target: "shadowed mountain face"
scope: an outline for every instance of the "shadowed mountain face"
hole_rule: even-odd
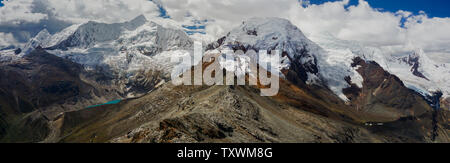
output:
[[[64,137],[59,141],[66,142],[381,142],[386,141],[376,135],[372,135],[364,128],[350,122],[352,118],[347,118],[331,111],[318,109],[319,114],[308,112],[314,108],[326,108],[330,104],[314,101],[307,103],[298,103],[304,106],[295,106],[292,101],[282,102],[287,99],[279,98],[261,97],[257,88],[237,86],[224,86],[202,87],[181,86],[177,87],[168,84],[144,97],[133,100],[125,101],[117,105],[106,106],[89,110],[66,113],[61,121],[61,132]],[[315,99],[305,94],[298,94],[293,91],[282,96],[301,95],[306,98]]]
[[[59,142],[106,142],[135,143],[148,142],[153,143],[196,142],[337,142],[341,143],[358,142],[430,142],[432,128],[431,115],[423,114],[419,117],[403,118],[397,121],[387,122],[382,126],[365,126],[365,113],[356,111],[352,108],[334,100],[322,100],[329,94],[323,90],[316,90],[316,97],[304,90],[287,81],[282,81],[281,87],[282,91],[276,97],[260,97],[258,87],[240,86],[214,86],[210,87],[190,86],[174,86],[168,83],[146,96],[136,99],[123,101],[119,104],[66,113],[57,121],[61,127],[59,131],[60,137],[52,141]],[[443,127],[439,127],[440,141],[448,141],[447,131]],[[338,98],[329,95],[329,99]]]
[[[119,94],[114,94],[108,90],[101,87],[94,82],[90,82],[83,76],[87,74],[84,70],[81,65],[72,62],[55,56],[46,52],[43,49],[39,48],[20,59],[11,63],[0,63],[0,77],[0,97],[1,131],[1,140],[8,142],[24,142],[42,140],[48,133],[47,121],[52,119],[62,112],[67,111],[81,109],[86,106],[100,102],[104,100],[118,98]]]
[[[352,105],[347,105],[329,90],[318,86],[301,85],[303,88],[287,80],[281,79],[280,86],[280,91],[276,97],[263,97],[259,95],[259,86],[174,86],[170,83],[165,84],[147,95],[137,99],[127,100],[115,105],[110,105],[79,111],[69,112],[57,120],[60,136],[52,140],[58,142],[104,142],[137,143],[148,142],[153,143],[196,142],[317,142],[336,142],[340,143],[363,142],[432,142],[433,128],[433,113],[426,104],[424,110],[418,114],[410,115],[406,114],[400,118],[389,120],[385,117],[391,118],[391,112],[370,112],[371,107],[366,110],[358,110]],[[436,141],[448,142],[448,131],[445,127],[445,117],[448,113],[441,112],[438,118],[437,132],[440,138]],[[356,58],[354,62],[379,71],[377,64],[373,63],[358,63]],[[405,89],[409,96],[417,97],[414,93],[408,91],[400,82],[397,89]],[[380,100],[372,103],[388,106],[393,104]],[[415,108],[404,108],[398,109],[399,113],[411,111]],[[384,122],[381,126],[373,122]],[[378,83],[367,83],[367,85],[375,85]],[[399,99],[406,100],[402,95]],[[388,74],[382,71],[383,76]],[[424,101],[419,98],[418,102]]]
[[[390,121],[397,120],[404,117],[417,116],[421,115],[432,110],[425,100],[419,95],[413,91],[405,87],[402,81],[397,77],[387,72],[376,63],[374,62],[367,62],[359,58],[355,58],[352,67],[359,67],[357,70],[364,79],[363,88],[359,88],[354,84],[349,88],[345,89],[344,91],[351,101],[351,105],[357,109],[367,113],[369,115],[374,117],[373,121]],[[350,79],[348,78],[349,84],[352,84]]]
[[[399,138],[401,142],[410,141],[412,136],[413,139],[422,139],[422,141],[436,141],[435,135],[440,135],[439,141],[448,142],[448,129],[446,128],[448,111],[439,109],[433,109],[428,103],[433,103],[428,98],[422,97],[417,93],[405,87],[402,81],[397,77],[385,71],[375,62],[365,61],[360,58],[355,58],[352,66],[358,67],[357,71],[364,77],[363,88],[359,88],[354,84],[343,92],[349,97],[351,106],[361,113],[361,117],[363,117],[371,123],[369,124],[383,123],[383,125],[371,127],[370,130],[378,134],[382,133],[388,138]],[[400,135],[409,135],[410,138],[403,137]],[[348,79],[350,85],[352,80]]]
[[[423,78],[427,80],[430,80],[422,74],[418,69],[420,65],[419,61],[420,57],[420,56],[414,54],[404,58],[402,58],[402,61],[408,63],[411,67],[411,71],[413,74],[414,75],[418,77]]]

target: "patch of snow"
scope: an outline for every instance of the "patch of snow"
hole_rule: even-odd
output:
[[[56,33],[50,37],[48,41],[45,41],[42,45],[42,47],[46,48],[54,46],[61,43],[61,42],[69,37],[69,36],[74,34],[75,32],[82,24],[75,24],[68,27],[57,33]]]
[[[21,57],[19,55],[15,54],[15,50],[14,49],[10,49],[8,50],[4,50],[0,51],[0,63],[3,62],[10,62],[19,60]]]
[[[51,34],[46,30],[48,29],[44,29],[38,33],[34,38],[30,39],[23,49],[22,53],[27,54],[34,50],[36,47],[44,45],[48,43],[49,39],[50,37],[51,39]]]
[[[114,74],[121,76],[128,76],[132,75],[136,72],[144,70],[159,70],[165,73],[170,73],[176,63],[170,63],[170,57],[180,55],[188,55],[192,54],[193,48],[193,42],[183,31],[179,30],[166,28],[153,22],[149,22],[142,15],[128,22],[110,24],[91,22],[76,26],[72,26],[61,32],[54,35],[51,39],[60,42],[52,46],[48,51],[60,57],[66,58],[83,65],[88,70],[96,69],[107,70]]]
[[[271,73],[278,74],[282,77],[281,71],[284,69],[289,69],[291,65],[291,59],[302,64],[309,64],[314,67],[316,62],[315,56],[320,55],[320,47],[319,47],[311,41],[305,37],[301,31],[287,20],[279,18],[252,18],[242,23],[242,25],[234,29],[228,34],[223,42],[225,43],[217,49],[222,53],[235,49],[242,50],[253,50],[257,54],[246,54],[249,59],[256,61],[260,60],[263,62],[262,67],[269,70],[274,66],[274,71]],[[267,58],[258,58],[262,56],[259,53],[260,50],[268,52]],[[227,64],[231,65],[231,61],[223,61],[224,67],[230,67]],[[277,50],[280,54],[277,56],[271,54],[272,50]],[[280,61],[279,63],[275,63],[271,57],[278,57]],[[239,61],[244,61],[248,58],[244,58],[240,55],[236,55],[237,58],[243,58]],[[314,77],[313,73],[309,73],[311,78]],[[234,63],[241,66],[246,64]],[[244,72],[243,68],[240,69]],[[283,55],[283,51],[286,55]],[[263,64],[265,63],[271,63],[269,64]]]
[[[437,91],[443,91],[443,98],[450,97],[450,69],[444,64],[439,65],[429,58],[423,51],[419,49],[413,52],[408,56],[398,56],[398,54],[391,54],[389,50],[385,49],[367,46],[353,41],[340,40],[328,34],[318,35],[310,38],[313,40],[328,52],[318,61],[321,66],[321,73],[328,77],[328,85],[333,91],[339,95],[339,90],[347,87],[342,77],[346,76],[350,76],[354,84],[358,85],[358,87],[362,87],[363,78],[356,71],[357,67],[353,69],[350,65],[354,57],[359,57],[367,61],[375,61],[388,72],[397,76],[404,82],[405,86],[423,95],[429,95]],[[412,65],[403,61],[403,57],[418,57],[419,66],[418,71],[424,75],[427,79],[419,77],[413,74]]]

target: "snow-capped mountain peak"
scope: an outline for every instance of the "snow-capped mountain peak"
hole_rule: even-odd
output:
[[[49,39],[51,36],[47,29],[44,29],[38,33],[34,38],[30,39],[26,45],[24,46],[23,50],[24,54],[27,54],[34,50],[35,48],[39,46],[43,46],[47,44],[50,40]]]
[[[424,51],[419,49],[410,55],[402,58],[394,59],[393,54],[388,53],[386,50],[374,47],[369,47],[356,42],[341,40],[334,37],[325,35],[321,37],[313,38],[319,45],[305,37],[299,28],[293,25],[287,20],[276,18],[252,18],[242,23],[239,27],[234,29],[218,41],[210,45],[209,49],[220,50],[243,50],[244,52],[248,50],[278,50],[283,53],[281,65],[277,65],[280,71],[288,69],[294,69],[301,70],[296,72],[308,84],[312,83],[326,86],[344,101],[349,100],[342,90],[351,87],[350,83],[362,88],[364,79],[358,71],[358,67],[352,67],[353,59],[358,57],[368,61],[373,61],[377,63],[387,71],[399,77],[407,87],[416,91],[425,96],[437,91],[442,91],[445,97],[449,95],[450,86],[447,81],[450,75],[441,75],[450,73],[449,69],[444,66],[440,66],[427,57]],[[230,63],[223,61],[224,65]]]
[[[367,61],[374,61],[390,73],[399,77],[408,88],[416,91],[424,96],[428,96],[433,94],[433,92],[440,91],[444,94],[443,97],[445,98],[450,96],[450,69],[445,65],[439,65],[428,57],[428,55],[421,49],[417,49],[409,53],[409,55],[398,56],[397,54],[392,54],[391,51],[380,48],[368,46],[362,44],[354,41],[341,40],[329,34],[325,34],[311,38],[327,51],[319,61],[321,64],[322,70],[324,70],[323,61],[332,67],[325,71],[320,72],[324,74],[329,74],[325,76],[335,76],[328,78],[335,81],[336,86],[332,86],[334,82],[329,82],[328,85],[335,93],[344,88],[348,87],[341,79],[345,76],[350,76],[354,84],[362,83],[363,80],[357,72],[348,65],[351,64],[353,58],[359,57]]]
[[[315,44],[304,36],[300,29],[295,26],[289,21],[285,19],[277,18],[253,18],[243,22],[241,26],[232,30],[226,37],[225,42],[226,45],[234,49],[240,49],[236,46],[241,46],[247,49],[260,50],[279,50],[288,54],[290,58],[294,58],[305,50],[313,51],[314,53],[315,48],[319,48]],[[308,56],[307,59],[315,60],[312,56]]]
[[[224,52],[224,50],[232,50],[234,51],[241,50],[245,53],[249,50],[253,50],[257,53],[261,50],[267,50],[270,55],[272,50],[277,50],[280,54],[281,65],[273,65],[276,69],[274,73],[284,77],[283,71],[287,71],[291,70],[296,72],[298,78],[307,83],[314,83],[319,84],[317,73],[318,73],[317,56],[320,55],[320,47],[305,37],[301,30],[299,29],[288,20],[280,18],[253,18],[243,22],[240,26],[232,30],[224,37],[215,43],[211,44],[208,48],[210,50],[212,49]],[[248,57],[252,60],[259,60],[258,55],[254,56],[239,56],[243,60],[249,60]],[[263,63],[263,68],[268,69]],[[221,63],[229,63],[224,61]],[[246,70],[240,70],[245,72]]]
[[[267,49],[272,49],[289,50],[288,53],[293,54],[296,49],[293,47],[289,47],[289,44],[305,44],[310,42],[297,27],[292,24],[287,20],[278,18],[253,18],[243,22],[241,26],[232,30],[227,36],[227,38],[225,42],[230,43],[236,42],[242,44],[246,44],[254,48]]]
[[[119,23],[109,24],[101,23],[90,21],[78,27],[76,31],[65,40],[55,47],[53,48],[63,49],[73,47],[87,48],[92,47],[97,43],[111,41],[116,40],[120,37],[122,32],[126,30],[134,30],[140,26],[141,26],[147,22],[144,16],[140,16],[135,19],[131,21],[123,23]]]
[[[276,73],[283,77],[290,71],[294,71],[298,78],[307,84],[316,84],[326,86],[342,99],[348,101],[347,97],[343,93],[343,89],[350,87],[349,81],[359,87],[363,87],[363,77],[356,71],[358,67],[351,67],[354,58],[359,57],[367,61],[375,61],[387,71],[399,77],[407,87],[427,96],[436,91],[442,91],[445,97],[450,96],[450,74],[450,67],[437,64],[428,57],[423,50],[418,49],[406,56],[396,57],[380,48],[368,47],[356,42],[341,40],[329,35],[312,38],[315,42],[306,37],[301,30],[287,20],[279,18],[253,18],[243,22],[239,27],[233,29],[225,36],[209,46],[207,50],[216,50],[220,51],[229,50],[241,50],[245,52],[249,50],[269,50],[278,50],[281,54],[281,65],[271,65],[277,67]],[[90,21],[86,23],[71,26],[58,33],[51,35],[45,28],[26,44],[21,53],[26,54],[38,46],[45,48],[56,55],[68,58],[89,68],[106,67],[114,72],[127,73],[142,69],[151,69],[156,68],[168,72],[173,64],[169,63],[167,55],[183,55],[192,51],[193,41],[183,30],[167,28],[148,20],[142,15],[126,22],[109,24]],[[14,57],[13,51],[4,54],[4,61]],[[258,56],[239,56],[241,60],[258,59]],[[229,62],[221,58],[226,69]],[[244,72],[248,70],[240,70]]]
[[[406,85],[410,88],[415,90],[420,93],[424,95],[430,95],[434,92],[439,91],[443,93],[443,97],[445,98],[450,96],[450,83],[447,81],[450,81],[450,69],[444,65],[440,65],[435,62],[429,58],[425,52],[421,49],[417,49],[409,54],[408,56],[403,57],[399,57],[393,60],[390,65],[389,70],[401,78]]]
[[[412,68],[410,70],[415,76],[429,80],[422,72],[423,72],[423,66],[429,65],[430,66],[437,66],[425,55],[424,51],[420,49],[416,51],[405,57],[399,58],[400,61],[404,63],[407,63]]]
[[[170,55],[182,55],[191,51],[193,42],[184,31],[164,27],[152,21],[148,21],[144,16],[139,16],[132,20],[121,23],[106,24],[91,21],[80,25],[72,26],[65,30],[50,37],[50,40],[56,40],[54,44],[46,44],[52,46],[43,46],[51,53],[61,57],[69,59],[84,66],[87,69],[100,69],[105,70],[109,73],[133,76],[137,72],[149,70],[156,70],[169,74],[173,65],[170,61]]]
[[[148,21],[144,15],[140,15],[138,16],[132,20],[128,22],[124,23],[124,27],[128,30],[134,30],[139,27],[143,25],[148,22]]]

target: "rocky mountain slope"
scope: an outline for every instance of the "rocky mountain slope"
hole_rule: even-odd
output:
[[[0,88],[2,93],[1,118],[1,136],[5,142],[17,142],[40,141],[48,134],[48,124],[64,112],[84,109],[89,106],[105,103],[114,100],[140,96],[152,90],[167,79],[170,71],[167,67],[171,67],[170,58],[166,55],[184,55],[180,49],[188,49],[192,42],[184,32],[164,28],[152,22],[148,22],[142,15],[129,22],[114,24],[107,24],[92,22],[72,26],[51,36],[45,29],[39,33],[22,48],[14,50],[5,50],[0,53],[2,84]],[[25,126],[30,123],[39,123],[39,127]]]
[[[23,142],[40,140],[46,136],[49,131],[47,122],[52,120],[63,112],[83,109],[87,106],[122,97],[118,89],[114,89],[113,85],[103,85],[98,83],[106,77],[99,73],[98,74],[86,72],[81,65],[53,55],[39,47],[22,58],[11,62],[0,62],[0,74],[2,77],[0,80],[0,108],[2,132],[0,138],[0,140],[8,142]],[[102,82],[110,82],[106,80]]]
[[[283,19],[270,18],[268,19],[251,19],[216,42],[208,46],[209,51],[205,54],[220,54],[227,50],[246,52],[250,50],[280,50],[283,55],[282,64],[272,73],[282,75],[280,92],[275,97],[261,97],[258,89],[265,86],[176,86],[168,83],[141,98],[125,101],[120,104],[67,113],[58,120],[60,137],[55,137],[54,141],[67,142],[419,142],[448,141],[447,110],[433,110],[419,94],[407,88],[399,78],[386,71],[374,61],[366,61],[360,58],[353,58],[349,69],[354,69],[362,79],[360,85],[356,84],[350,75],[342,78],[349,85],[341,90],[342,95],[329,88],[330,77],[322,73],[329,69],[328,65],[321,65],[324,50],[303,36],[300,30]],[[228,62],[220,61],[223,72],[230,72],[235,70],[228,67]],[[235,57],[255,59],[259,57],[241,54]],[[237,66],[244,72],[248,72],[248,67]],[[204,69],[209,63],[198,65]],[[245,75],[247,80],[251,77],[245,73],[239,75]]]
[[[364,117],[370,117],[364,112],[360,112],[342,102],[339,98],[329,91],[322,88],[300,88],[288,81],[282,79],[280,93],[274,97],[261,97],[257,86],[175,86],[170,83],[166,83],[155,91],[141,98],[124,101],[116,105],[108,105],[90,109],[65,113],[57,122],[59,137],[55,137],[52,141],[59,142],[95,142],[138,143],[149,142],[153,143],[196,142],[337,142],[341,143],[360,142],[431,142],[435,141],[448,142],[448,131],[442,126],[446,123],[442,113],[438,117],[437,138],[431,140],[434,132],[431,111],[417,116],[407,117],[387,122],[380,126]]]
[[[245,53],[254,50],[280,50],[281,64],[259,65],[267,73],[280,76],[280,90],[276,96],[268,97],[260,96],[260,89],[266,87],[262,84],[242,86],[176,86],[169,82],[169,75],[177,63],[170,63],[170,56],[184,56],[193,54],[193,41],[182,31],[170,29],[148,21],[142,16],[124,23],[108,24],[93,22],[73,26],[51,36],[44,29],[22,49],[5,51],[1,53],[2,76],[1,95],[0,141],[21,142],[230,142],[449,142],[448,110],[440,108],[448,106],[445,102],[446,92],[442,91],[445,99],[436,98],[438,102],[430,95],[437,90],[444,90],[446,83],[437,84],[435,90],[413,89],[411,82],[403,74],[431,81],[437,79],[431,75],[428,62],[413,56],[407,59],[384,58],[371,52],[366,48],[353,47],[345,50],[349,44],[338,41],[317,44],[305,37],[299,29],[286,20],[278,18],[255,18],[246,21],[215,42],[208,45],[206,55],[218,56],[220,67],[224,72],[232,72],[248,81],[252,78],[248,61],[257,60],[261,57],[258,53]],[[228,60],[225,56],[226,51],[243,52],[233,56],[239,59]],[[118,103],[88,107],[115,99],[124,99]],[[204,70],[211,63],[203,62],[195,66]],[[400,62],[399,71],[389,66],[395,62]],[[17,137],[20,133],[26,137]]]
[[[328,70],[330,76],[335,76],[334,79],[341,79],[344,77],[353,75],[348,73],[357,70],[348,71],[348,67],[352,67],[353,58],[359,57],[367,61],[373,61],[380,65],[383,69],[399,78],[404,83],[406,87],[415,91],[424,96],[432,96],[433,93],[438,92],[443,93],[443,100],[448,99],[450,95],[449,75],[450,71],[448,64],[439,64],[429,58],[422,49],[416,49],[405,55],[390,52],[389,49],[383,49],[364,45],[357,42],[341,40],[330,35],[324,34],[322,36],[311,38],[326,51],[323,56],[322,60],[336,68],[336,70]],[[362,86],[362,79],[357,75],[351,80],[360,87]],[[341,82],[339,89],[343,86]],[[329,87],[333,89],[334,84]],[[345,89],[349,85],[344,85]],[[445,107],[448,111],[450,108]]]
[[[2,51],[1,59],[6,61],[16,59],[25,56],[39,46],[50,53],[62,58],[65,58],[81,65],[87,70],[99,71],[115,79],[117,83],[121,83],[125,91],[129,92],[128,96],[131,97],[139,96],[148,92],[148,88],[152,86],[149,82],[155,85],[164,80],[156,81],[156,84],[151,81],[141,81],[142,77],[154,73],[158,73],[158,78],[167,80],[175,63],[171,63],[168,56],[177,55],[189,55],[193,49],[193,42],[184,31],[167,28],[147,20],[144,16],[139,16],[128,22],[109,24],[90,21],[83,24],[79,24],[71,26],[53,35],[49,34],[45,29],[40,32],[33,38],[22,48],[17,50],[18,54],[13,54],[13,51]]]

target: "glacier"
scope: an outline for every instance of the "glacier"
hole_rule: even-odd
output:
[[[337,62],[343,65],[350,65],[353,57],[359,57],[367,61],[372,61],[376,62],[388,72],[398,77],[402,80],[406,87],[415,91],[423,96],[430,96],[435,92],[442,92],[444,98],[450,97],[450,67],[446,64],[439,64],[429,58],[423,50],[419,48],[409,52],[409,55],[401,55],[392,53],[389,49],[385,49],[371,46],[367,46],[355,41],[341,40],[329,34],[324,34],[311,37],[309,37],[327,51],[327,63]],[[353,71],[351,76],[352,78],[352,82],[359,86],[363,79],[359,77],[359,75]],[[424,76],[415,75],[414,65],[411,65],[407,60],[412,58],[417,59],[417,64],[416,71]],[[341,66],[341,70],[336,72],[347,74],[348,76],[348,66]],[[342,79],[342,74],[340,77],[336,77],[336,79]],[[346,86],[344,85],[340,85],[338,89]]]
[[[343,93],[343,89],[350,87],[345,78],[350,77],[352,84],[362,87],[363,79],[357,71],[358,67],[351,67],[354,58],[359,57],[367,61],[375,61],[388,72],[399,77],[407,87],[425,96],[430,95],[438,91],[442,92],[444,98],[450,97],[450,64],[439,64],[428,58],[424,51],[420,49],[413,51],[408,55],[399,56],[386,49],[364,45],[355,41],[341,40],[327,33],[306,37],[301,30],[286,19],[276,18],[253,18],[245,21],[238,27],[231,30],[225,37],[220,39],[220,44],[216,42],[211,44],[214,48],[206,50],[206,54],[240,50],[253,50],[257,52],[261,50],[279,50],[281,54],[281,63],[277,65],[272,64],[276,69],[274,73],[284,77],[282,71],[291,67],[294,62],[304,66],[307,78],[306,83],[326,86],[344,101],[349,101]],[[69,59],[84,66],[88,70],[100,70],[122,78],[129,78],[135,76],[138,72],[150,70],[162,71],[168,76],[178,63],[170,63],[170,56],[180,57],[193,54],[194,41],[199,36],[190,36],[181,28],[174,28],[173,20],[168,19],[164,20],[148,21],[145,16],[139,16],[128,22],[108,24],[90,21],[82,24],[75,24],[59,32],[52,35],[45,29],[40,32],[26,43],[19,54],[13,49],[1,50],[0,62],[8,62],[24,56],[38,46],[57,56]],[[257,55],[236,55],[232,61],[223,56],[219,58],[222,67],[230,71],[235,71],[236,66],[240,75],[249,71],[248,61],[259,59]]]
[[[100,69],[121,76],[133,76],[137,71],[148,70],[159,70],[169,74],[175,63],[171,63],[169,56],[173,56],[191,54],[193,50],[193,42],[184,31],[167,28],[148,20],[142,15],[130,21],[126,22],[109,24],[90,21],[86,23],[73,25],[51,36],[45,29],[29,41],[21,55],[25,55],[38,46],[40,46],[49,52],[58,56],[69,59],[84,66],[87,70]]]

